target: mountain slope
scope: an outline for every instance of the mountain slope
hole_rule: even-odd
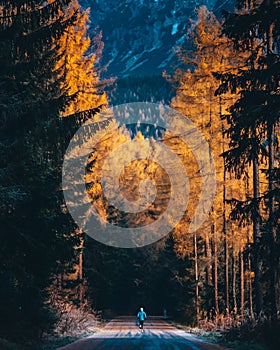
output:
[[[185,39],[185,35],[191,23],[190,19],[195,17],[195,8],[202,5],[206,5],[211,10],[220,14],[222,9],[231,8],[234,0],[167,0],[163,1],[157,0],[80,0],[80,4],[85,8],[90,7],[91,11],[91,30],[97,27],[103,32],[104,49],[102,65],[109,64],[107,76],[127,77],[133,75],[150,75],[161,74],[163,70],[170,70],[176,58],[174,51],[175,48],[183,43]]]

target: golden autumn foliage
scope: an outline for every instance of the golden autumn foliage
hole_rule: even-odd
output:
[[[178,255],[183,257],[186,255],[194,261],[194,270],[196,285],[197,318],[199,313],[199,300],[200,288],[204,285],[213,290],[213,300],[209,302],[217,313],[219,313],[219,286],[218,279],[219,273],[218,259],[225,256],[225,271],[229,270],[229,252],[235,267],[239,255],[252,239],[252,229],[248,227],[241,227],[229,217],[232,207],[225,201],[234,198],[244,199],[252,193],[252,187],[247,180],[241,182],[234,178],[233,174],[226,172],[222,155],[229,147],[229,141],[224,132],[227,128],[226,121],[222,117],[228,113],[228,109],[237,99],[239,95],[231,93],[215,94],[220,84],[215,75],[223,73],[235,73],[239,65],[244,65],[245,56],[234,54],[233,45],[229,39],[221,35],[222,25],[211,12],[209,12],[204,5],[198,11],[198,18],[188,36],[193,43],[194,49],[187,51],[180,49],[178,53],[186,68],[178,68],[173,77],[167,76],[168,80],[177,84],[176,95],[170,105],[194,122],[209,144],[216,170],[216,195],[207,221],[194,234],[189,234],[187,222],[192,218],[186,216],[186,223],[182,222],[174,229],[175,248]],[[201,196],[199,178],[200,174],[194,160],[185,165],[188,171],[193,174],[192,195],[190,199],[190,214],[195,212],[197,201]],[[253,172],[249,166],[247,177]],[[236,266],[233,275],[236,279]],[[184,155],[189,157],[188,153]]]
[[[66,9],[65,17],[70,18],[75,12],[77,17],[73,24],[69,25],[59,41],[59,48],[58,55],[60,58],[56,64],[56,69],[61,71],[61,87],[66,89],[69,99],[67,106],[60,114],[65,117],[101,106],[106,107],[108,103],[106,94],[104,90],[105,85],[112,83],[108,80],[101,81],[98,65],[101,57],[103,46],[100,33],[91,40],[88,34],[89,14],[89,9],[85,11],[82,9],[77,0],[72,0]],[[79,260],[72,268],[74,273],[69,273],[63,277],[66,279],[75,280],[81,279],[83,274],[82,251],[84,244],[84,239],[80,239],[80,244],[75,248],[80,251],[79,255]],[[81,230],[77,230],[76,235],[82,235]],[[49,0],[50,3],[55,0]]]
[[[99,215],[106,221],[123,225],[129,225],[129,227],[137,227],[137,225],[147,225],[156,220],[164,211],[168,204],[170,193],[170,183],[167,175],[164,169],[156,162],[151,159],[153,155],[147,158],[138,157],[139,148],[144,148],[151,151],[153,140],[146,140],[139,131],[132,140],[126,128],[116,128],[100,140],[88,161],[89,164],[85,179],[87,186],[89,195]],[[137,206],[137,211],[123,210],[119,210],[117,204],[122,202],[124,198],[132,205],[135,201]],[[118,147],[122,147],[127,141],[128,153],[122,151],[118,153]],[[151,181],[151,191],[145,191],[144,188],[146,181]],[[116,175],[115,170],[119,168],[119,164],[125,164],[121,172]],[[113,186],[114,180],[118,176],[118,184],[120,192]],[[106,175],[106,183],[102,183],[102,176]],[[132,160],[126,164],[127,156],[129,155]],[[152,195],[152,188],[159,190]],[[122,195],[121,199],[117,198]]]
[[[57,63],[57,68],[63,67],[63,72],[64,76],[63,83],[67,87],[69,97],[75,97],[70,102],[63,114],[65,116],[90,109],[107,104],[107,98],[105,92],[102,92],[105,82],[100,81],[99,73],[97,67],[100,57],[102,49],[101,34],[95,37],[93,43],[87,33],[89,18],[89,10],[83,11],[80,7],[77,0],[73,0],[67,10],[69,16],[75,12],[77,13],[77,19],[73,25],[69,26],[60,40],[60,46],[59,53],[62,57]],[[92,44],[96,50],[92,53]]]
[[[177,89],[175,98],[172,101],[171,106],[179,111],[194,122],[209,144],[214,160],[216,171],[217,188],[212,210],[210,214],[209,219],[199,231],[199,233],[203,238],[208,230],[211,239],[214,230],[221,237],[218,239],[222,244],[223,238],[223,216],[226,209],[224,201],[226,199],[235,198],[246,199],[246,189],[243,181],[241,188],[240,184],[231,174],[225,173],[222,153],[227,150],[229,141],[223,131],[227,128],[226,121],[220,118],[228,113],[228,109],[237,98],[238,94],[230,94],[216,95],[216,91],[219,86],[219,81],[215,78],[215,73],[236,72],[238,65],[244,63],[244,57],[234,55],[232,43],[229,39],[221,35],[221,24],[212,13],[207,10],[203,5],[198,11],[198,19],[189,35],[196,50],[189,51],[179,50],[179,56],[186,66],[191,66],[195,68],[191,69],[178,68],[172,78],[167,78],[179,85]],[[177,239],[185,241],[185,237],[182,233],[177,235]],[[198,185],[196,195],[199,196],[200,189]],[[177,246],[179,250],[183,249],[180,243]],[[247,231],[242,229],[238,230],[244,231],[247,240]],[[192,250],[192,242],[188,245]],[[227,213],[225,218],[229,221]]]
[[[180,51],[179,56],[186,65],[195,67],[193,71],[181,69],[177,69],[174,76],[171,80],[174,80],[179,86],[175,97],[172,101],[171,106],[179,111],[194,122],[209,144],[213,157],[216,169],[217,191],[211,214],[208,221],[199,231],[203,237],[208,230],[210,235],[211,224],[215,223],[215,231],[222,232],[223,190],[223,160],[221,154],[226,146],[226,141],[223,137],[223,127],[221,119],[221,114],[225,111],[234,96],[228,96],[222,100],[215,92],[218,87],[218,82],[212,73],[223,71],[231,68],[233,64],[231,56],[231,52],[228,40],[219,36],[221,30],[221,26],[216,17],[205,8],[207,7],[202,7],[198,12],[198,20],[193,30],[189,35],[192,40],[195,47],[195,52],[188,52]],[[183,242],[187,239],[183,229],[176,236],[178,240],[177,249],[181,251]],[[200,189],[197,185],[195,196],[196,198],[200,196]],[[192,252],[192,235],[188,237],[191,241],[188,245]]]

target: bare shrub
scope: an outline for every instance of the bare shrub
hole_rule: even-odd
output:
[[[86,302],[80,306],[73,305],[72,303],[69,303],[62,305],[58,308],[56,308],[56,312],[58,317],[58,321],[54,329],[54,336],[73,336],[92,333],[100,328],[100,315],[92,310],[90,306]]]
[[[68,294],[67,291],[60,288],[56,285],[52,285],[49,290],[49,295],[50,297],[48,302],[49,306],[54,312],[56,316],[56,320],[52,333],[43,335],[48,338],[66,337],[72,337],[89,334],[93,333],[99,329],[101,325],[101,320],[100,313],[93,310],[88,301],[85,298],[82,303],[78,301]]]

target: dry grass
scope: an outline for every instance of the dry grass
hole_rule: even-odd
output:
[[[198,328],[208,331],[224,331],[230,329],[234,327],[237,327],[242,325],[242,323],[249,321],[251,322],[253,319],[248,315],[241,316],[234,313],[230,313],[226,314],[219,314],[214,317],[210,319],[205,318],[198,321]]]
[[[215,338],[218,335],[217,341],[229,345],[238,350],[249,349],[270,349],[268,350],[279,349],[280,339],[280,322],[272,323],[265,315],[261,314],[257,318],[256,315],[250,315],[247,311],[243,316],[234,314],[234,313],[225,315],[221,313],[211,320],[207,319],[201,320],[198,323],[198,328],[204,331],[214,335]]]

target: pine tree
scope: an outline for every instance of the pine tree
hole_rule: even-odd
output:
[[[65,236],[73,230],[73,223],[69,220],[69,216],[61,212],[62,195],[59,191],[60,177],[59,173],[61,156],[58,146],[58,139],[62,132],[57,121],[60,112],[64,110],[70,101],[67,84],[62,84],[64,77],[61,70],[56,65],[60,58],[59,49],[59,41],[66,29],[74,23],[77,17],[76,11],[65,18],[64,13],[70,1],[66,0],[48,2],[40,1],[9,0],[0,2],[0,59],[1,143],[0,147],[1,159],[1,239],[2,243],[0,276],[1,280],[0,300],[1,318],[1,337],[27,339],[38,336],[42,327],[46,330],[50,327],[52,316],[46,308],[46,288],[57,261],[69,260],[73,258],[72,250],[73,240],[77,243],[77,237]]]
[[[276,240],[277,218],[275,214],[275,210],[278,200],[275,196],[275,179],[274,175],[275,169],[274,155],[275,147],[275,132],[279,119],[279,1],[265,0],[263,1],[239,1],[239,11],[235,13],[226,15],[226,19],[223,27],[226,35],[233,40],[237,52],[249,52],[247,63],[244,67],[239,67],[238,73],[219,76],[223,83],[220,91],[235,91],[240,88],[240,97],[231,108],[228,120],[229,125],[228,134],[230,138],[230,151],[226,153],[226,161],[229,167],[236,170],[237,175],[243,172],[247,164],[253,163],[254,177],[254,195],[252,199],[240,204],[240,211],[245,215],[241,215],[246,221],[249,215],[254,221],[254,260],[256,307],[257,314],[262,311],[262,297],[260,287],[259,257],[260,249],[259,220],[261,207],[267,208],[269,214],[261,213],[267,223],[261,227],[264,234],[263,242],[267,241],[270,253],[269,262],[270,290],[270,312],[274,321],[277,317],[277,267],[279,262],[276,251]],[[266,194],[260,193],[259,174],[259,165],[267,151],[268,163],[268,168],[265,172],[268,183]],[[266,151],[265,146],[266,142],[268,146]]]

